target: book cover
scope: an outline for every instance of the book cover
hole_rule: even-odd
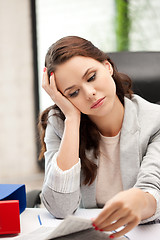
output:
[[[23,184],[0,184],[0,201],[9,200],[18,200],[19,202],[20,213],[21,213],[25,210],[26,206],[26,194],[25,185]]]

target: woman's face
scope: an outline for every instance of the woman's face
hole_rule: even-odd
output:
[[[115,83],[112,77],[113,71],[111,64],[107,60],[101,63],[92,58],[80,56],[75,56],[70,59],[66,62],[58,66],[55,72],[55,77],[58,90],[72,102],[81,112],[90,116],[102,116],[110,111],[113,107],[116,96],[116,90]]]

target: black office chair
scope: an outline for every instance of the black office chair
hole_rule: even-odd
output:
[[[133,83],[133,91],[137,94],[141,96],[145,99],[151,102],[156,103],[160,103],[160,52],[113,52],[115,53],[110,53],[108,54],[115,64],[116,65],[119,72],[125,73],[132,79]]]
[[[113,52],[108,54],[115,64],[116,65],[119,72],[125,73],[132,79],[133,83],[133,91],[147,100],[154,103],[160,103],[160,52]],[[33,190],[35,191],[28,192],[27,195],[27,207],[37,207],[39,206],[41,202],[40,197],[41,190]]]
[[[41,199],[40,196],[41,190],[35,189],[37,190],[34,190],[27,192],[26,197],[26,204],[27,202],[26,207],[29,208],[37,208],[39,207],[41,203]]]

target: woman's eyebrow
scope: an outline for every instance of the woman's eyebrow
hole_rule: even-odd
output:
[[[88,73],[92,68],[88,68],[82,77],[82,79],[84,79]]]
[[[74,85],[73,85],[69,87],[64,90],[64,94],[67,90],[69,90],[74,87],[76,86]]]

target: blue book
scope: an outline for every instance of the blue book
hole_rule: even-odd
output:
[[[21,213],[25,210],[26,206],[26,194],[25,185],[23,184],[0,184],[0,201],[9,200],[19,200],[19,204],[20,212]]]

